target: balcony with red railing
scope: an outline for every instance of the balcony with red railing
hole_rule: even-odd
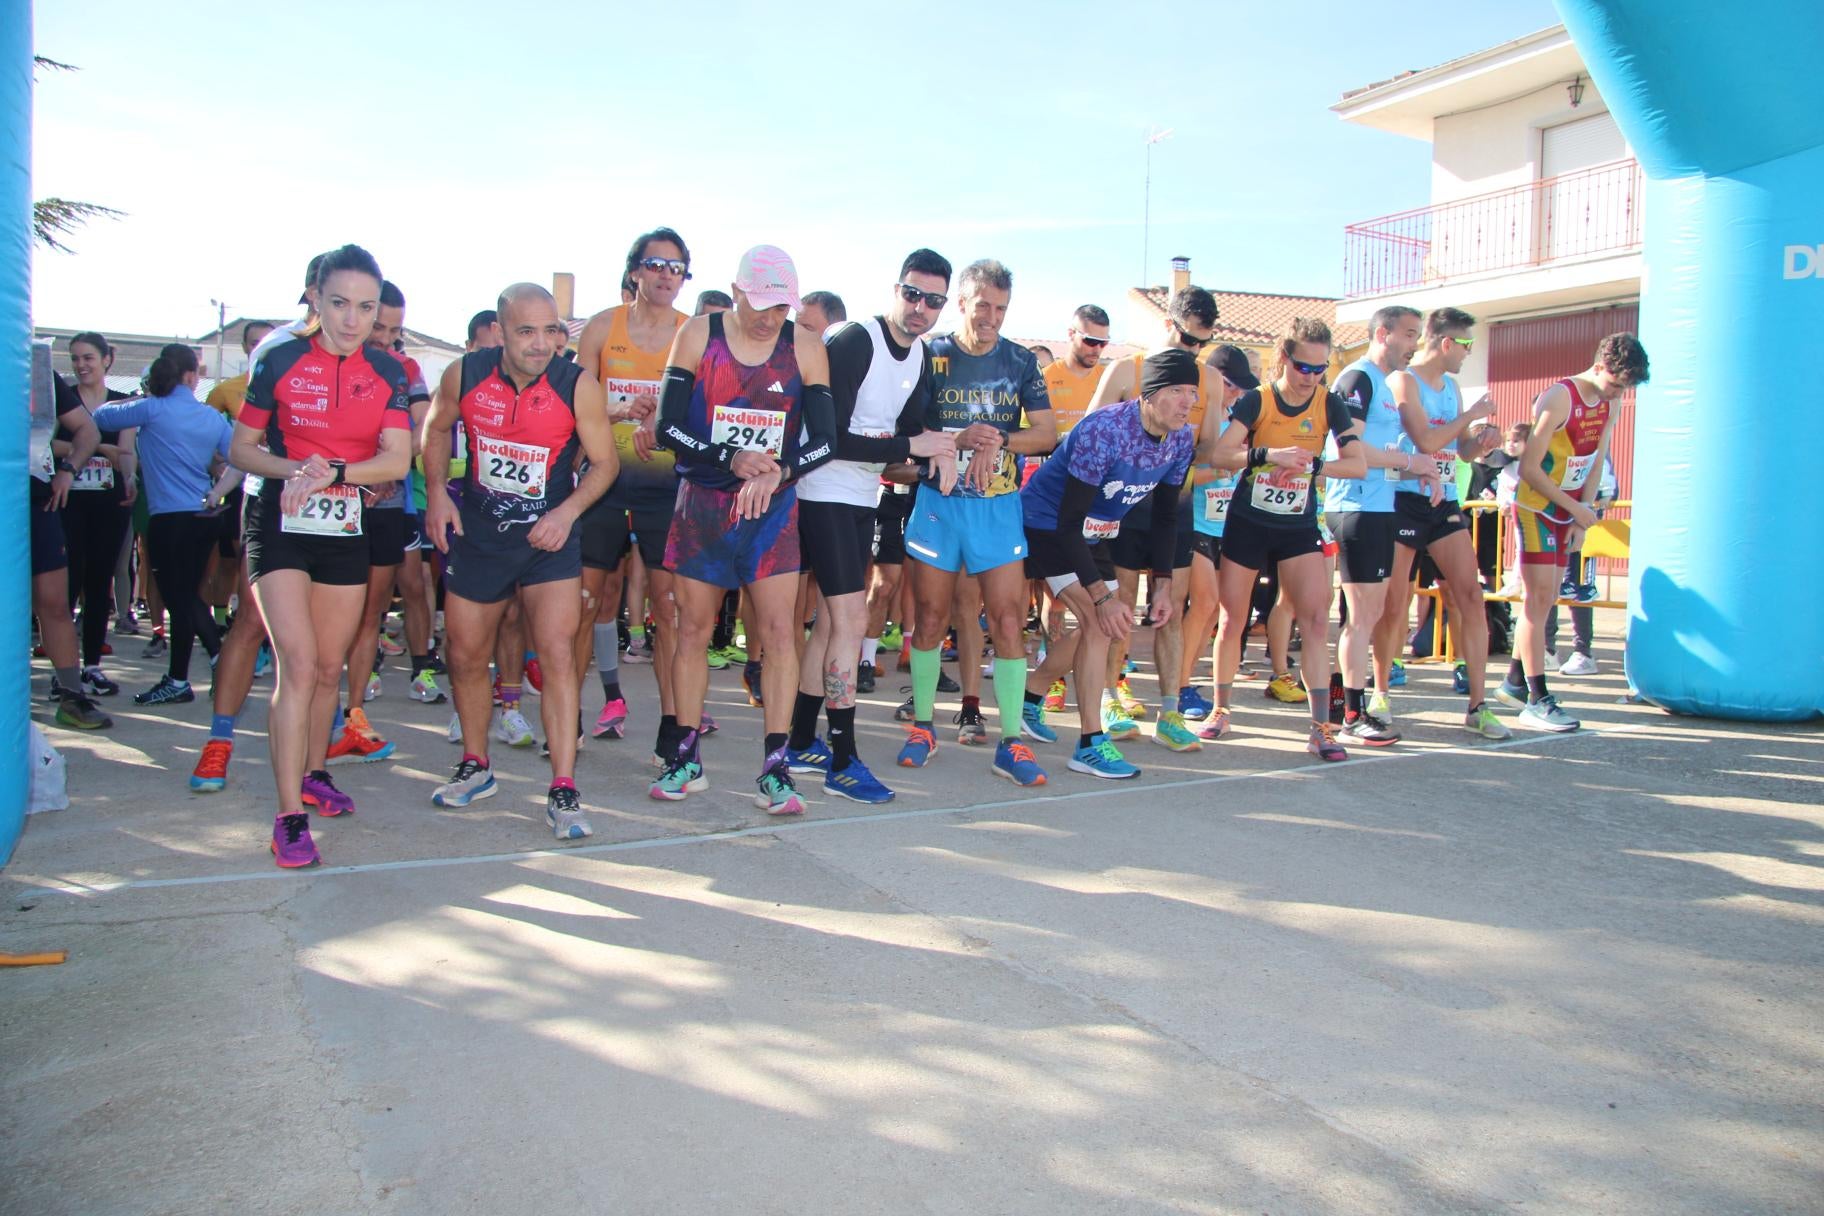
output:
[[[1554,264],[1638,251],[1642,241],[1641,206],[1644,179],[1637,161],[1626,159],[1492,192],[1352,224],[1345,228],[1345,297],[1358,298],[1439,285],[1476,276],[1536,269]]]

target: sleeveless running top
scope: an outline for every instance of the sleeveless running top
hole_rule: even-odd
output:
[[[1070,368],[1067,358],[1056,360],[1042,370],[1060,444],[1065,436],[1085,416],[1101,377],[1102,369],[1100,365],[1079,373]]]
[[[573,361],[553,357],[544,372],[521,389],[503,375],[500,347],[463,355],[460,376],[460,409],[466,437],[468,468],[460,504],[467,530],[471,518],[494,521],[501,532],[516,524],[530,525],[568,498],[574,487],[579,444],[575,431],[574,393],[581,371]]]
[[[600,349],[596,371],[604,387],[610,413],[616,412],[622,403],[643,395],[658,400],[671,342],[656,351],[643,350],[634,344],[629,329],[630,306],[622,305],[609,310],[609,330]],[[668,509],[676,500],[677,484],[674,453],[655,445],[650,459],[642,461],[635,452],[632,439],[638,424],[623,420],[612,425],[621,468],[616,481],[604,497],[604,502],[626,509]],[[673,335],[688,320],[688,316],[673,309]]]
[[[1610,422],[1611,404],[1605,399],[1586,404],[1576,381],[1568,377],[1559,381],[1571,395],[1571,409],[1564,425],[1551,436],[1542,463],[1543,471],[1570,495],[1577,496],[1590,476],[1598,471],[1594,466],[1603,434]],[[1557,508],[1522,478],[1517,489],[1515,505],[1522,510],[1556,516]]]
[[[1228,518],[1242,518],[1269,527],[1316,527],[1318,501],[1312,473],[1279,467],[1270,462],[1245,468],[1239,477]],[[1258,413],[1249,425],[1249,447],[1270,448],[1295,447],[1321,457],[1331,432],[1343,424],[1348,415],[1340,400],[1320,383],[1309,402],[1295,414],[1285,414],[1272,383],[1264,381],[1258,390]],[[1251,393],[1236,404],[1241,411]]]
[[[770,454],[784,464],[795,456],[802,440],[803,382],[796,360],[794,324],[785,321],[769,355],[760,365],[742,364],[727,343],[722,313],[708,316],[709,338],[698,365],[685,425],[690,435],[710,443]],[[743,480],[709,460],[677,458],[678,475],[708,489],[736,490]]]
[[[1438,427],[1455,421],[1462,411],[1460,391],[1455,377],[1446,374],[1441,388],[1434,388],[1418,375],[1413,373],[1412,378],[1417,386],[1421,403],[1431,427]],[[1444,491],[1444,502],[1456,503],[1459,497],[1457,484],[1455,444],[1448,448],[1418,459],[1432,461]],[[1400,493],[1423,494],[1424,490],[1416,477],[1401,479],[1395,490]],[[1402,432],[1401,450],[1417,455],[1418,450],[1411,438]]]
[[[1397,403],[1387,386],[1386,373],[1372,361],[1364,357],[1347,366],[1339,376],[1337,392],[1354,417],[1363,424],[1362,442],[1368,450],[1401,451],[1406,438]],[[1391,512],[1395,485],[1404,478],[1400,469],[1370,469],[1364,478],[1326,479],[1325,513]]]

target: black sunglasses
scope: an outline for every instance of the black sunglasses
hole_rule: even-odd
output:
[[[688,263],[680,260],[650,257],[640,259],[638,266],[650,271],[664,271],[680,276],[687,281],[691,276],[688,271]]]
[[[1102,348],[1108,345],[1111,339],[1095,337],[1076,330],[1076,337],[1086,345],[1096,349]]]
[[[1306,363],[1295,360],[1289,360],[1292,367],[1303,374],[1308,375],[1321,375],[1328,371],[1327,363]]]
[[[1190,334],[1179,322],[1173,321],[1172,323],[1179,336],[1181,343],[1194,349],[1200,349],[1207,345],[1214,340],[1213,336],[1200,338]]]
[[[934,311],[941,311],[947,302],[947,294],[924,291],[902,281],[897,286],[903,300],[909,303],[923,302],[925,306]]]

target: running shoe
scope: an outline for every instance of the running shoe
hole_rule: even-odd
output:
[[[986,727],[979,709],[966,707],[957,714],[953,720],[958,726],[957,743],[972,746],[986,745],[988,739]]]
[[[958,656],[957,646],[953,640],[947,639],[940,648],[940,662],[955,662]]]
[[[573,840],[586,838],[592,835],[592,828],[581,805],[578,791],[569,786],[552,786],[547,793],[546,821],[551,826],[555,838],[559,840]]]
[[[1066,707],[1066,686],[1064,681],[1060,679],[1052,682],[1044,698],[1043,707],[1047,712],[1056,713],[1062,713]]]
[[[386,657],[397,657],[405,653],[405,647],[398,642],[393,636],[383,632],[378,640],[378,648],[381,654]]]
[[[1055,731],[1045,723],[1045,709],[1043,705],[1028,702],[1023,705],[1022,712],[1021,731],[1024,736],[1046,743],[1055,743],[1058,737]]]
[[[576,720],[576,743],[579,748],[584,743],[585,737],[582,715],[579,710]],[[551,754],[549,737],[540,743],[540,757],[548,760]]]
[[[906,694],[903,703],[894,710],[894,717],[896,721],[905,722],[910,722],[914,720],[914,700],[909,686],[902,686],[901,693]]]
[[[529,723],[517,706],[503,708],[495,726],[495,737],[510,747],[523,748],[532,746],[535,741],[534,733]]]
[[[958,693],[962,690],[960,684],[945,671],[940,668],[937,690],[939,693],[950,694]]]
[[[446,732],[448,740],[451,744],[461,744],[463,737],[462,728],[459,714],[452,710],[451,718]]]
[[[254,670],[254,678],[261,678],[271,670],[273,660],[272,653],[268,644],[263,641],[256,655]]]
[[[1229,710],[1218,706],[1212,709],[1211,713],[1197,733],[1198,738],[1203,741],[1217,741],[1228,735],[1231,731]]]
[[[1137,721],[1145,719],[1149,712],[1144,702],[1134,695],[1125,676],[1117,681],[1114,691],[1129,717]]]
[[[1114,743],[1104,734],[1092,735],[1090,744],[1075,750],[1067,762],[1067,767],[1072,771],[1110,780],[1119,780],[1138,777],[1142,770],[1125,759]]]
[[[115,696],[120,692],[120,685],[111,679],[97,666],[84,668],[80,676],[80,683],[85,694],[98,697]]]
[[[353,799],[335,786],[329,773],[323,770],[316,770],[305,775],[302,782],[301,795],[304,803],[316,806],[319,814],[325,817],[334,817],[354,812],[355,806]]]
[[[458,808],[465,807],[478,800],[493,796],[498,790],[490,766],[470,756],[465,756],[454,769],[451,781],[434,789],[430,800],[434,806],[445,808]]]
[[[875,691],[877,673],[875,665],[870,662],[862,662],[857,666],[856,685],[857,694],[870,694]]]
[[[1402,736],[1390,724],[1370,713],[1364,712],[1346,717],[1340,733],[1346,740],[1376,747],[1389,746],[1399,741]]]
[[[1343,761],[1348,758],[1345,748],[1336,741],[1336,728],[1327,722],[1312,723],[1306,750],[1327,762]]]
[[[1528,692],[1524,685],[1512,685],[1504,678],[1495,691],[1496,698],[1504,704],[1521,708],[1525,708],[1528,702]]]
[[[1587,604],[1594,603],[1599,597],[1598,589],[1594,581],[1578,585],[1574,599],[1580,604]]]
[[[700,792],[708,788],[708,782],[700,762],[680,754],[671,758],[661,775],[649,786],[649,797],[658,800],[678,801],[684,799],[688,794]]]
[[[1366,712],[1386,723],[1391,723],[1393,719],[1390,697],[1384,692],[1376,691],[1368,698]]]
[[[605,704],[591,732],[594,738],[625,739],[625,727],[628,715],[625,699],[616,697]]]
[[[897,623],[889,623],[880,636],[881,649],[890,651],[897,649],[901,646],[904,636],[901,626]]]
[[[756,780],[757,792],[754,799],[754,804],[773,816],[785,816],[802,814],[805,808],[782,756],[771,764]]]
[[[1046,775],[1038,765],[1031,749],[1019,740],[1003,739],[997,747],[992,768],[994,773],[1005,778],[1022,787],[1040,786],[1046,783]]]
[[[649,664],[653,661],[650,650],[646,647],[644,637],[636,639],[632,639],[622,656],[623,660],[631,664]]]
[[[700,717],[700,724],[698,730],[699,735],[704,736],[715,734],[719,729],[719,724],[709,713],[703,712]]]
[[[426,668],[415,675],[408,689],[408,699],[427,704],[441,704],[446,702],[447,696],[439,686],[435,675],[430,669]]]
[[[1140,733],[1140,729],[1117,698],[1113,694],[1105,692],[1102,697],[1100,714],[1103,731],[1111,740],[1122,740],[1137,737]]]
[[[719,649],[719,653],[730,664],[740,663],[745,664],[748,658],[747,650],[738,645],[732,643]]]
[[[742,681],[751,707],[764,708],[762,688],[762,665],[749,663],[743,667]]]
[[[1391,664],[1389,683],[1389,688],[1397,688],[1405,686],[1407,680],[1406,671],[1404,663],[1395,659]]]
[[[66,691],[59,697],[55,720],[59,725],[80,730],[104,730],[113,727],[112,719],[104,714],[89,697],[78,692]]]
[[[308,816],[302,812],[276,816],[270,848],[280,868],[306,868],[319,864],[320,856],[311,835]]]
[[[709,670],[725,670],[729,665],[729,661],[719,648],[710,648],[706,653],[706,660]]]
[[[1214,708],[1214,704],[1197,686],[1187,686],[1180,691],[1178,699],[1178,712],[1188,721],[1200,721],[1205,720]]]
[[[1453,668],[1452,685],[1453,692],[1462,695],[1468,695],[1470,688],[1466,662],[1458,661]]]
[[[108,643],[104,641],[101,646],[99,654],[103,657],[112,657],[114,653],[113,647]]]
[[[1302,704],[1308,700],[1308,696],[1295,673],[1289,671],[1274,676],[1263,691],[1267,698],[1290,704]]]
[[[1464,728],[1489,739],[1506,739],[1511,737],[1511,732],[1493,711],[1485,703],[1466,713]]]
[[[897,757],[897,763],[903,767],[924,767],[937,747],[934,731],[915,725],[908,730],[908,737]]]
[[[1153,742],[1176,752],[1198,751],[1202,748],[1199,738],[1188,729],[1184,715],[1176,711],[1162,713],[1155,729]]]
[[[328,749],[326,759],[329,764],[374,762],[391,758],[396,745],[380,738],[370,725],[363,709],[356,707],[348,711],[343,730]]]
[[[1560,675],[1571,676],[1589,676],[1597,674],[1598,666],[1595,660],[1589,655],[1573,651],[1565,660],[1558,670]],[[85,672],[85,685],[87,681]]]
[[[363,703],[370,702],[379,698],[383,692],[383,683],[378,672],[371,673],[363,694]]]
[[[788,771],[793,774],[829,774],[833,756],[831,750],[821,738],[814,737],[810,745],[804,749],[786,751],[786,760]]]
[[[141,632],[136,618],[130,612],[117,615],[114,631],[115,635],[136,636]]]
[[[1120,678],[1124,681],[1127,676],[1138,673],[1138,667],[1133,659],[1130,657],[1123,661],[1121,674]]]
[[[203,793],[218,792],[225,789],[227,770],[234,746],[232,740],[211,738],[205,742],[199,759],[189,779],[189,787],[195,792]]]
[[[150,690],[134,695],[135,702],[142,705],[160,705],[178,703],[189,703],[195,701],[195,695],[188,681],[176,681],[167,675],[159,680]]]
[[[895,792],[883,785],[857,757],[851,757],[846,767],[838,771],[831,771],[825,775],[824,788],[827,793],[865,804],[876,805],[891,802],[895,796]]]
[[[1575,601],[1579,589],[1579,585],[1576,580],[1567,574],[1563,579],[1558,590],[1558,598]]]
[[[543,685],[542,666],[535,655],[526,659],[524,666],[524,680],[537,693],[542,695]]]
[[[1560,707],[1555,696],[1549,694],[1523,708],[1518,716],[1517,725],[1523,728],[1558,733],[1574,731],[1580,728],[1580,721],[1569,714]]]
[[[163,629],[155,630],[141,656],[149,659],[164,657],[168,652],[168,645]]]

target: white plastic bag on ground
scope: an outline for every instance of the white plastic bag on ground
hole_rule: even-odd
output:
[[[69,804],[66,786],[66,760],[51,745],[39,727],[34,722],[30,727],[30,750],[32,765],[31,782],[27,814],[66,809]]]

